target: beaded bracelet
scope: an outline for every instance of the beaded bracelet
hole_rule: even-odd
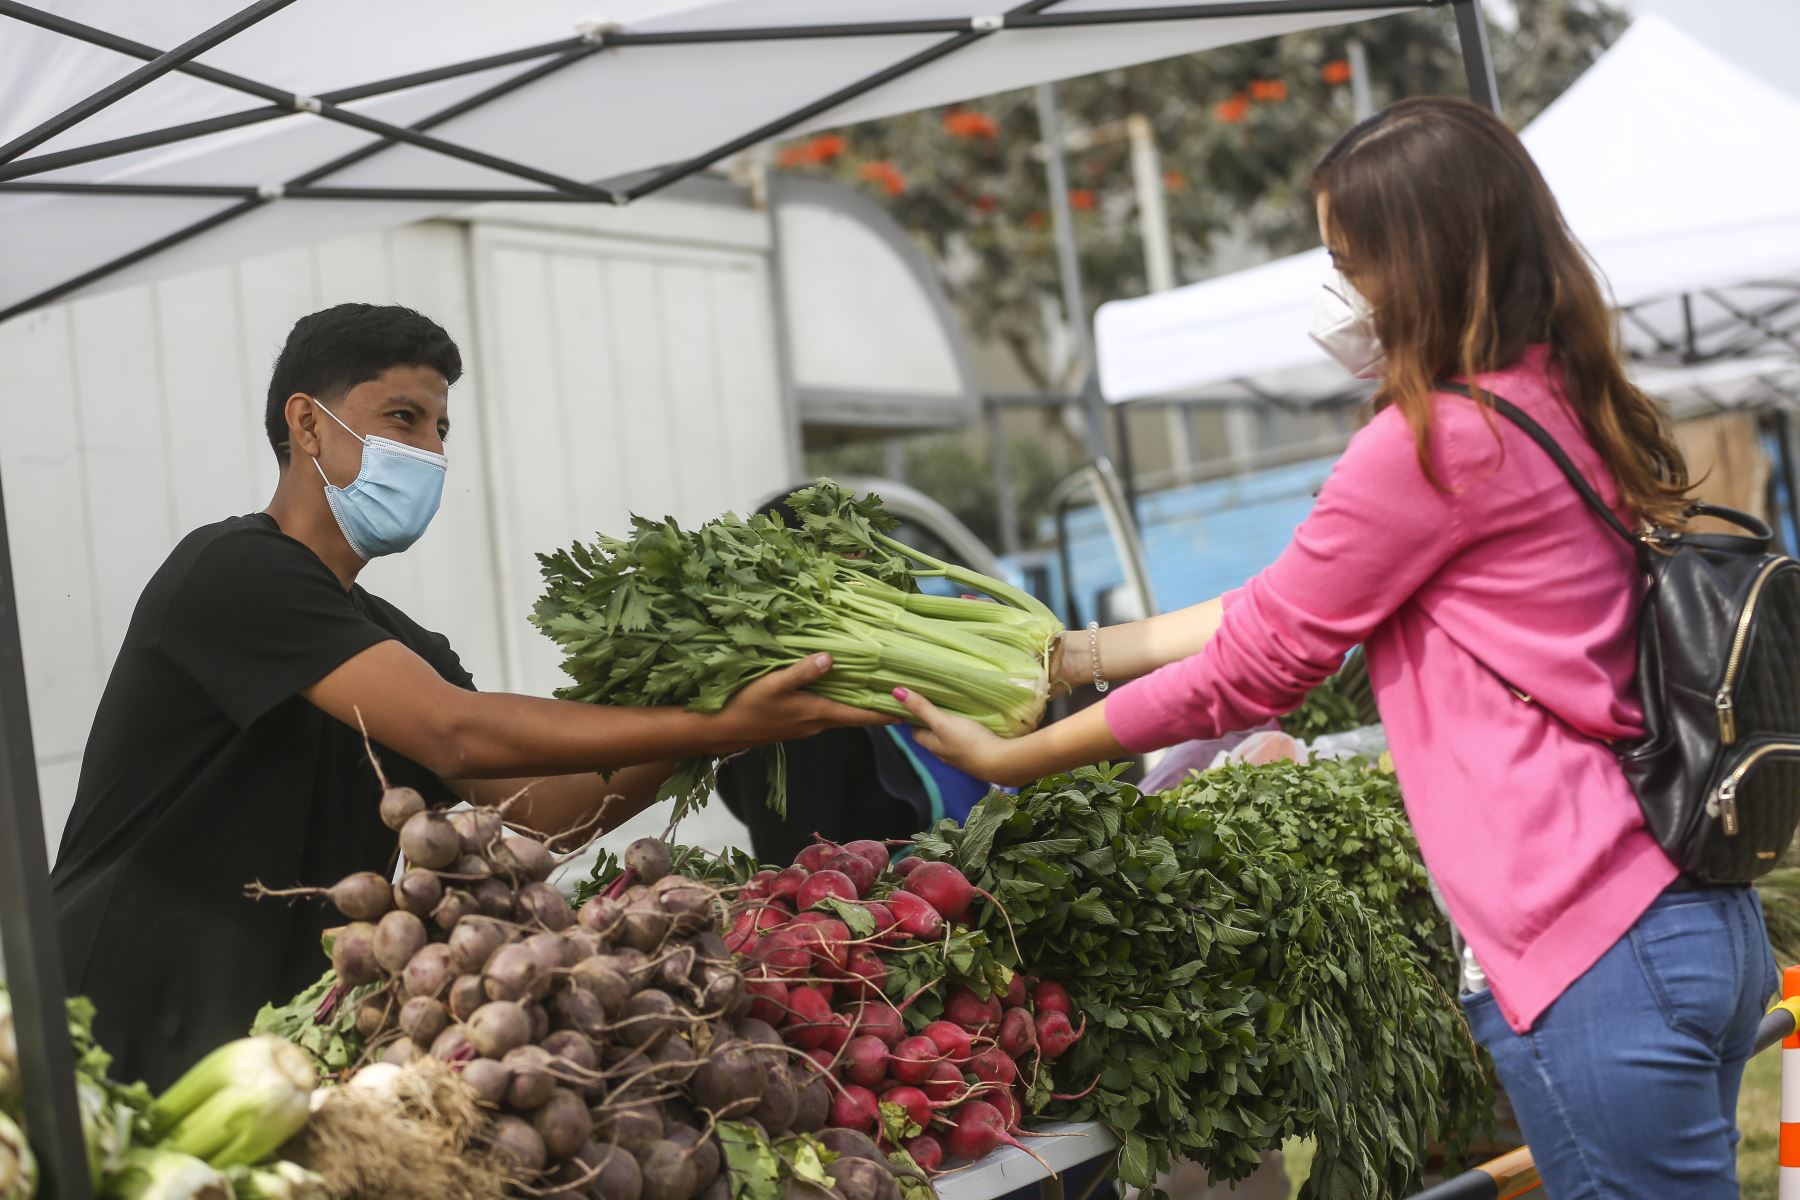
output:
[[[1099,646],[1099,625],[1097,621],[1091,621],[1087,624],[1090,646],[1090,662],[1096,692],[1105,693],[1110,687],[1103,674]]]

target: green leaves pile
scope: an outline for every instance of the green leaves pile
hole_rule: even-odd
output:
[[[360,1063],[366,1044],[355,1028],[355,1013],[358,1001],[384,986],[378,981],[345,991],[341,989],[335,971],[328,969],[315,983],[282,1005],[265,1004],[255,1017],[250,1032],[254,1035],[274,1035],[305,1049],[323,1075],[337,1075]]]
[[[1026,969],[1061,980],[1088,1021],[1088,1034],[1054,1066],[1058,1090],[1077,1093],[1098,1077],[1098,1086],[1083,1099],[1063,1103],[1060,1115],[1106,1122],[1122,1138],[1121,1179],[1152,1191],[1156,1175],[1179,1156],[1203,1165],[1219,1180],[1242,1179],[1258,1166],[1260,1152],[1290,1137],[1314,1137],[1318,1150],[1304,1196],[1345,1200],[1404,1196],[1417,1189],[1426,1143],[1487,1112],[1488,1097],[1463,1020],[1401,926],[1334,876],[1284,847],[1284,831],[1264,819],[1259,805],[1196,804],[1178,794],[1143,795],[1119,779],[1120,769],[1101,766],[1043,780],[1017,795],[990,794],[960,829],[948,821],[917,840],[921,855],[950,860],[1007,907]],[[998,930],[1001,914],[983,909],[983,927]]]
[[[810,690],[850,705],[904,717],[890,690],[902,682],[944,707],[1009,736],[1035,727],[1048,696],[1048,657],[1061,624],[1042,603],[1006,583],[935,560],[887,536],[898,523],[872,495],[860,499],[827,479],[788,498],[802,526],[791,530],[777,516],[723,516],[692,530],[635,516],[630,539],[605,537],[539,558],[546,586],[532,620],[564,650],[564,669],[574,682],[557,695],[585,702],[719,711],[739,689],[771,671],[820,651],[832,654],[835,666]],[[664,790],[687,806],[703,800],[710,788],[713,762],[688,762]],[[996,600],[987,604],[920,593],[917,579],[938,576]],[[785,788],[781,755],[772,755],[770,785],[777,808]]]
[[[1292,737],[1307,740],[1330,734],[1345,732],[1376,723],[1379,719],[1369,680],[1366,658],[1361,647],[1356,647],[1338,672],[1307,693],[1299,707],[1279,720],[1281,728]]]

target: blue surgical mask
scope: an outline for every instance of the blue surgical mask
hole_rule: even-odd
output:
[[[447,457],[374,435],[363,438],[316,400],[315,405],[364,445],[359,473],[347,488],[333,486],[315,457],[314,464],[324,481],[328,503],[349,546],[363,561],[406,550],[423,534],[440,505],[447,463]]]

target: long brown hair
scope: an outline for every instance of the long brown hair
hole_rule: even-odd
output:
[[[1679,527],[1690,487],[1686,467],[1662,407],[1629,382],[1618,352],[1614,319],[1590,264],[1565,224],[1555,199],[1520,140],[1493,113],[1464,100],[1440,97],[1402,100],[1352,128],[1329,150],[1312,173],[1312,189],[1325,200],[1328,242],[1339,267],[1370,303],[1388,365],[1373,404],[1399,407],[1414,433],[1427,477],[1436,482],[1428,451],[1434,380],[1510,367],[1533,343],[1548,343],[1564,395],[1613,477],[1627,506],[1640,520]]]

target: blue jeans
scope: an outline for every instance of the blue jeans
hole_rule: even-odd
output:
[[[1778,975],[1753,888],[1665,892],[1623,937],[1543,1013],[1528,1034],[1513,1033],[1488,990],[1462,998],[1475,1036],[1489,1050],[1552,1200],[1738,1200],[1736,1106],[1741,1079],[1764,1008],[1778,986]]]

